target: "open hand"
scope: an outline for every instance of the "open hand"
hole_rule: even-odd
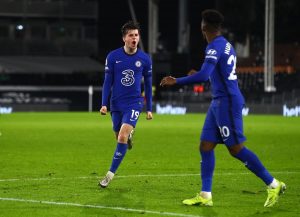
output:
[[[160,85],[160,86],[164,87],[165,86],[171,86],[175,84],[176,84],[176,78],[171,76],[166,76],[168,77],[165,77],[161,80]]]

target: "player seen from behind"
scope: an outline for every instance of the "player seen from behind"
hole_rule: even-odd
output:
[[[245,102],[238,86],[237,76],[235,71],[236,67],[236,54],[232,46],[221,34],[221,26],[223,22],[223,15],[219,12],[215,10],[206,10],[202,12],[201,29],[204,37],[208,43],[205,53],[206,54],[204,62],[200,70],[194,74],[186,77],[176,78],[169,76],[162,79],[161,86],[170,86],[176,84],[182,85],[210,81],[212,89],[212,101],[208,110],[202,131],[199,148],[202,160],[201,165],[202,190],[194,198],[183,200],[183,204],[192,205],[213,206],[212,195],[212,183],[215,164],[214,148],[217,144],[224,143],[232,156],[244,163],[246,167],[263,181],[267,186],[267,199],[264,204],[265,207],[271,207],[277,202],[279,195],[283,193],[286,188],[284,183],[275,179],[263,165],[256,155],[243,145],[246,139],[243,133],[243,129],[242,110]]]

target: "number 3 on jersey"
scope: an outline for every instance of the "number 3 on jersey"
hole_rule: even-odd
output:
[[[227,64],[230,65],[232,65],[233,62],[232,70],[228,78],[228,80],[235,80],[237,79],[236,70],[235,72],[236,68],[236,56],[232,55],[228,58]]]

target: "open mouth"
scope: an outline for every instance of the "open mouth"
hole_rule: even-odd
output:
[[[133,41],[132,44],[135,45],[136,45],[136,41]]]

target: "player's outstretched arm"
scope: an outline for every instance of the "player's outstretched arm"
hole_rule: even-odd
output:
[[[161,80],[160,85],[160,86],[164,87],[165,86],[171,86],[175,84],[176,84],[176,78],[171,76],[166,76],[168,77],[165,77]]]
[[[195,83],[206,82],[209,78],[215,67],[215,65],[211,63],[207,62],[203,62],[205,63],[203,64],[200,71],[195,71],[197,72],[192,71],[193,74],[192,74],[188,76],[177,78],[175,78],[171,76],[164,77],[161,81],[160,86],[171,86],[175,84],[182,85],[192,84]]]
[[[198,72],[196,71],[198,70],[192,69],[187,73],[188,76],[189,74],[189,76],[194,74]]]
[[[153,115],[151,111],[147,111],[146,119],[148,120],[152,120],[153,119]]]
[[[100,114],[102,115],[106,115],[107,113],[107,107],[106,106],[102,106],[100,110]]]

